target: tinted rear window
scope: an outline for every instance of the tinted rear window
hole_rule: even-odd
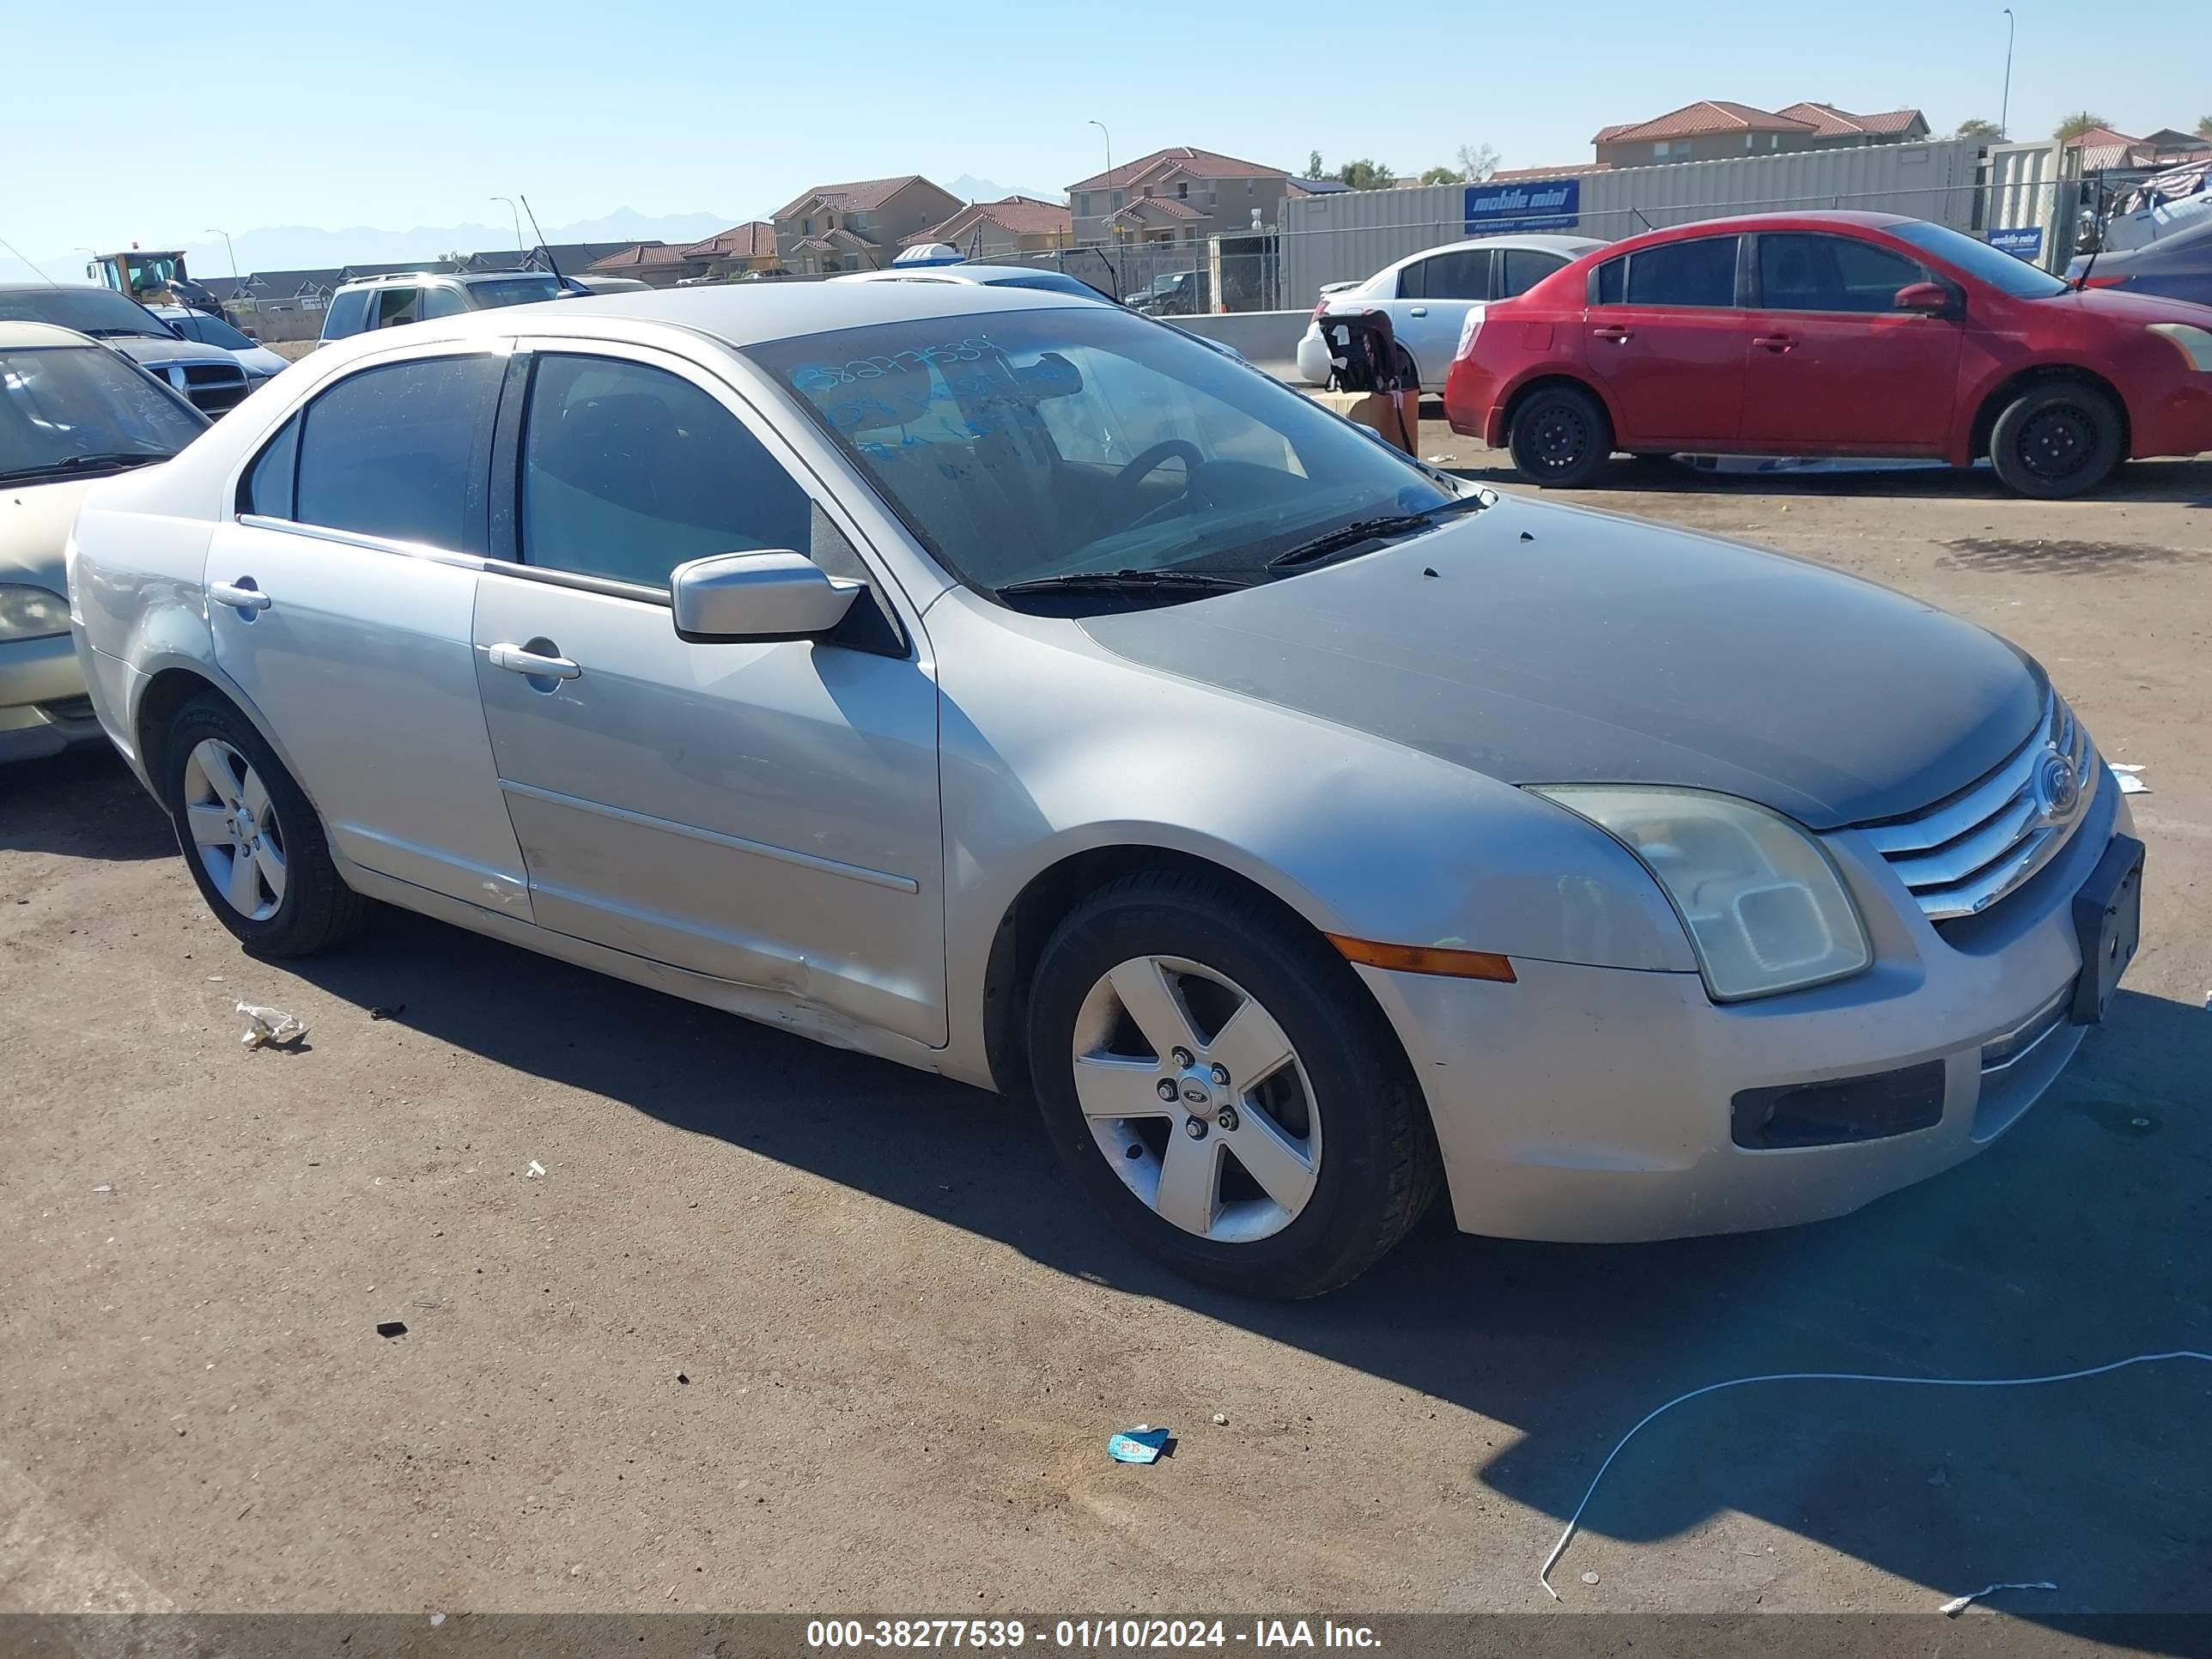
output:
[[[307,410],[297,462],[296,518],[301,522],[450,549],[466,549],[475,539],[469,532],[471,483],[504,367],[503,360],[485,354],[416,361],[362,370],[319,396]]]
[[[363,331],[371,295],[368,289],[354,289],[339,293],[331,299],[325,315],[321,337],[328,341],[347,337]]]
[[[1738,239],[1731,236],[1654,246],[1638,250],[1628,258],[1627,301],[1630,305],[1674,307],[1727,307],[1735,304]]]
[[[1506,248],[1499,250],[1503,268],[1500,298],[1516,297],[1562,267],[1566,262],[1558,256],[1530,249]]]

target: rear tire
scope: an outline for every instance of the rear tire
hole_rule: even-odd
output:
[[[1200,872],[1153,872],[1130,875],[1098,890],[1063,921],[1042,954],[1030,999],[1030,1052],[1034,1088],[1048,1131],[1077,1183],[1136,1246],[1183,1277],[1237,1294],[1280,1300],[1315,1296],[1346,1284],[1393,1248],[1424,1212],[1440,1186],[1439,1162],[1424,1106],[1394,1037],[1348,966],[1310,932],[1222,879]]]
[[[275,958],[311,955],[356,933],[366,921],[368,902],[345,885],[331,857],[323,826],[306,796],[254,725],[228,701],[210,691],[191,698],[174,714],[162,746],[158,787],[176,830],[187,868],[211,911],[252,955]]]
[[[1581,387],[1560,385],[1542,387],[1528,395],[1514,410],[1508,444],[1520,476],[1544,488],[1578,488],[1594,482],[1608,463],[1613,441],[1608,416],[1596,398]]]
[[[1993,426],[1990,447],[1992,463],[2000,481],[2018,494],[2039,499],[2064,499],[2095,489],[2108,480],[2123,459],[2123,413],[2111,396],[2084,380],[2049,382],[2028,389],[2003,410]]]

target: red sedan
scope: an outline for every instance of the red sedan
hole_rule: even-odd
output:
[[[1445,409],[1455,432],[1510,447],[1520,474],[1545,486],[1588,483],[1614,453],[1937,458],[1963,467],[1986,455],[2003,483],[2027,495],[2062,498],[2096,488],[2125,457],[2193,455],[2212,448],[2212,307],[2069,285],[1978,240],[1929,222],[1878,213],[1804,212],[1717,220],[1657,230],[1583,256],[1521,295],[1473,315],[1446,382]]]

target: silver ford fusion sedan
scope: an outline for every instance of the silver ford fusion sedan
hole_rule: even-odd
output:
[[[336,944],[380,900],[833,1043],[1036,1098],[1076,1180],[1139,1243],[1190,1277],[1260,1296],[1306,1296],[1346,1282],[1392,1247],[1443,1187],[1464,1231],[1547,1240],[1640,1240],[1832,1217],[1965,1158],[2014,1123],[2068,1063],[2136,947],[2142,853],[2113,777],[2039,665],[1996,637],[1896,594],[1770,553],[1457,485],[1218,353],[1109,307],[1015,289],[878,283],[629,295],[439,320],[328,348],[275,380],[166,468],[100,486],[77,521],[70,580],[75,636],[103,726],[176,823],[191,878],[249,951],[289,957]]]

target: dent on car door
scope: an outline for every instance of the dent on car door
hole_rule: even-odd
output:
[[[891,605],[832,510],[797,480],[773,432],[750,425],[726,388],[674,357],[550,349],[517,362],[495,449],[502,501],[476,610],[477,670],[494,752],[541,925],[656,961],[784,994],[791,1002],[936,1046],[945,1041],[936,689]],[[804,552],[833,574],[872,582],[837,634],[821,640],[693,643],[677,637],[668,592],[674,567],[702,556],[776,548]]]
[[[266,442],[241,479],[236,517],[216,526],[204,568],[216,659],[277,737],[293,770],[324,818],[335,851],[364,868],[508,915],[530,915],[522,860],[498,789],[478,706],[471,631],[492,415],[505,360],[494,353],[444,353],[360,368],[326,388]]]
[[[1590,303],[1583,324],[1585,359],[1606,385],[1619,420],[1615,447],[1637,450],[1649,445],[1724,445],[1735,442],[1741,422],[1747,314],[1738,306],[1740,237],[1730,235],[1656,244],[1607,261],[1593,270]]]

